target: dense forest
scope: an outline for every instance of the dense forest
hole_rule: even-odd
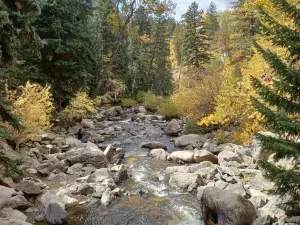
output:
[[[141,104],[164,115],[167,119],[185,117],[186,121],[186,133],[211,132],[221,142],[229,141],[240,144],[252,144],[254,133],[266,149],[275,152],[278,157],[299,156],[300,112],[299,98],[300,76],[299,64],[300,50],[300,8],[298,0],[237,0],[232,2],[226,10],[222,11],[212,2],[205,12],[196,1],[190,5],[179,21],[174,19],[175,2],[168,0],[23,0],[0,0],[0,65],[1,91],[0,104],[1,126],[1,137],[7,139],[23,139],[42,129],[50,128],[54,124],[62,124],[67,126],[81,119],[88,113],[94,112],[97,107],[114,105],[121,103],[124,108]],[[276,192],[282,194],[289,193],[292,197],[285,208],[292,212],[299,211],[299,169],[285,170],[263,160],[260,165],[266,172],[266,176],[272,181],[276,182]]]

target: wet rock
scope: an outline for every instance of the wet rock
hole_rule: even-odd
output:
[[[191,192],[197,189],[197,187],[203,184],[203,183],[202,179],[200,175],[191,173],[186,173],[176,172],[170,175],[169,185],[174,188],[184,190]]]
[[[62,224],[66,223],[68,220],[67,214],[66,212],[59,204],[55,203],[50,203],[46,210],[45,216],[48,223],[52,224],[50,225]]]
[[[84,128],[95,129],[95,125],[93,121],[89,119],[83,119],[81,123]]]
[[[202,135],[192,134],[187,134],[189,135],[184,135],[179,137],[175,139],[175,145],[179,147],[184,147],[188,145],[196,146],[198,147],[202,147],[204,142],[205,142],[206,136]]]
[[[16,186],[15,189],[21,191],[26,194],[35,195],[37,195],[41,193],[42,192],[41,189],[40,184],[30,180],[24,180],[20,181]]]
[[[128,179],[129,175],[128,177],[128,173],[126,169],[125,168],[121,168],[120,170],[115,173],[113,178],[116,184],[119,184]]]
[[[101,202],[104,206],[108,206],[114,199],[115,198],[114,194],[110,191],[105,191],[102,196],[101,198]]]
[[[151,150],[154,149],[163,149],[167,150],[167,146],[165,144],[155,141],[153,142],[147,143],[142,145],[141,147],[143,148],[147,148]]]
[[[85,147],[81,148],[74,148],[66,152],[66,160],[69,165],[73,165],[77,163],[88,164],[90,164],[97,168],[103,168],[107,167],[108,162],[104,154],[100,149],[92,147]]]
[[[168,153],[163,149],[152,149],[148,155],[150,156],[148,157],[156,158],[154,159],[165,161],[167,160]]]
[[[11,219],[25,222],[27,218],[27,216],[21,212],[17,210],[15,210],[11,208],[4,208],[0,211],[1,217],[9,218]],[[0,221],[1,223],[1,219]],[[2,225],[2,223],[0,224]]]
[[[166,135],[174,136],[178,136],[178,135],[181,130],[181,121],[179,120],[174,119],[170,121],[167,125],[164,130]]]
[[[195,162],[198,163],[205,161],[209,161],[215,164],[219,163],[218,162],[218,158],[215,155],[210,152],[206,150],[198,150],[194,155]]]
[[[83,167],[84,166],[80,163],[77,163],[68,168],[67,173],[67,174],[71,174],[71,175],[75,174],[79,174],[81,171]]]
[[[3,207],[15,209],[21,210],[25,210],[33,206],[32,205],[32,204],[28,202],[24,196],[20,195],[16,195],[16,196],[11,197],[5,201]]]
[[[222,190],[218,188],[214,187],[207,187],[203,192],[201,199],[202,211],[203,218],[205,224],[231,225],[251,225],[256,218],[256,212],[255,208],[251,202],[243,197],[230,191]]]
[[[194,151],[190,151],[186,150],[187,151],[175,151],[171,153],[168,157],[168,160],[171,160],[175,162],[181,162],[179,161],[186,163],[190,163],[194,162],[194,153],[195,153]]]

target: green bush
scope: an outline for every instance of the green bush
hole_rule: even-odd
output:
[[[165,116],[166,119],[179,118],[180,116],[180,114],[177,105],[170,100],[169,98],[165,97],[163,97],[159,105],[158,106],[157,111],[164,116]]]
[[[184,134],[196,134],[201,133],[201,129],[197,124],[196,122],[190,119],[189,118],[186,122],[184,129]]]
[[[158,96],[150,92],[148,92],[143,94],[143,105],[148,109],[156,111],[166,117],[166,119],[176,118],[180,117],[180,114],[178,108],[175,103],[172,102],[168,97]]]
[[[127,98],[123,98],[125,99],[122,99],[121,103],[122,107],[132,107],[137,105],[137,101],[136,101],[133,99]]]
[[[213,135],[217,140],[218,144],[221,144],[226,143],[226,136],[224,131],[220,130],[216,131],[215,131],[212,133]]]

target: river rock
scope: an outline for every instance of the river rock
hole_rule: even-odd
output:
[[[128,179],[129,175],[128,177],[128,173],[126,169],[125,168],[121,168],[120,170],[115,173],[114,174],[113,178],[116,184],[119,184]]]
[[[1,217],[4,217],[16,220],[25,222],[27,218],[27,216],[21,212],[17,210],[15,210],[11,208],[4,208],[0,211]],[[0,221],[1,223],[1,219]],[[2,225],[2,223],[0,224]]]
[[[215,187],[207,187],[204,191],[201,199],[202,211],[203,219],[205,224],[220,225],[251,225],[256,218],[256,212],[255,208],[251,202],[243,197],[230,191],[223,190]]]
[[[103,168],[107,167],[108,162],[104,154],[100,149],[92,147],[90,147],[86,146],[88,147],[78,148],[74,148],[66,152],[66,161],[71,165],[73,165],[77,163],[88,164],[90,164],[97,168]]]
[[[213,154],[210,152],[206,150],[198,150],[194,155],[195,162],[198,163],[205,161],[209,161],[215,164],[219,163],[218,162],[218,157],[217,157]]]
[[[110,178],[110,176],[107,168],[100,168],[102,169],[98,169],[94,172],[93,176],[95,179],[95,183],[97,184],[101,183],[106,179]]]
[[[167,125],[164,130],[166,135],[174,136],[178,136],[178,134],[181,130],[181,121],[179,120],[174,119],[170,121]]]
[[[215,154],[220,152],[219,148],[218,150],[218,145],[213,141],[215,140],[207,139],[204,144],[203,146],[203,150],[204,149],[210,152]]]
[[[148,155],[150,156],[148,157],[156,158],[154,159],[165,161],[167,160],[168,153],[163,149],[152,149]]]
[[[171,160],[175,162],[176,162],[193,163],[194,161],[194,156],[195,152],[193,151],[185,150],[187,151],[175,151],[171,153],[168,157],[168,160]]]
[[[35,195],[37,195],[41,193],[42,192],[41,189],[40,184],[30,180],[22,180],[16,185],[15,189],[21,191],[26,194]]]
[[[234,153],[236,152],[229,151],[225,150],[227,151],[223,151],[218,154],[218,159],[219,163],[226,162],[230,162],[234,161],[239,163],[243,162],[242,161],[238,154]]]
[[[151,150],[154,149],[163,149],[167,150],[167,146],[165,144],[155,141],[153,142],[147,143],[142,145],[141,147],[143,148],[147,148]]]
[[[108,206],[114,199],[115,198],[114,194],[110,191],[105,191],[102,195],[101,200],[101,202],[104,206]]]
[[[147,111],[145,107],[143,106],[140,106],[136,107],[133,109],[135,113],[143,113],[143,114],[147,113]]]
[[[175,172],[170,175],[169,185],[174,188],[184,190],[191,192],[197,189],[197,187],[203,184],[203,182],[201,176],[197,174],[189,173]]]
[[[11,197],[5,201],[3,207],[15,209],[21,210],[25,210],[33,206],[32,205],[32,204],[28,202],[24,196],[20,195],[16,195],[16,196]]]
[[[82,124],[84,128],[94,129],[95,127],[95,125],[93,121],[89,119],[83,119],[81,123]]]
[[[58,204],[56,203],[50,203],[47,208],[46,211],[45,215],[47,222],[51,224],[51,225],[62,224],[67,223],[68,219],[66,211]]]
[[[179,137],[175,139],[175,145],[179,147],[184,147],[188,145],[190,145],[194,146],[199,145],[201,148],[205,141],[206,137],[202,135],[192,134],[187,134],[189,135],[184,135]]]
[[[17,191],[16,193],[15,189],[3,186],[0,185],[0,209],[4,203],[5,203],[7,199],[11,198],[12,196],[17,194]]]
[[[10,218],[0,218],[0,224],[3,225],[33,225],[24,221],[17,220]]]
[[[83,184],[79,186],[78,187],[76,191],[77,194],[84,195],[86,196],[95,192],[94,188],[92,187],[88,184]]]
[[[67,173],[67,174],[71,174],[71,175],[75,174],[79,174],[81,171],[83,167],[84,166],[80,163],[77,163],[68,168]]]

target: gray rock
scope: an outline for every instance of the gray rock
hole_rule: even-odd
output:
[[[52,141],[58,136],[56,134],[52,133],[48,133],[50,132],[43,134],[42,137],[42,141]]]
[[[218,162],[218,157],[217,157],[213,154],[210,152],[206,150],[198,150],[194,155],[195,162],[198,163],[205,161],[209,161],[215,164],[219,163]]]
[[[249,199],[255,207],[257,209],[258,209],[264,206],[265,204],[266,206],[267,200],[267,199],[260,196],[253,196]]]
[[[246,192],[243,185],[244,184],[238,183],[234,184],[229,184],[226,188],[226,190],[229,190],[236,194],[240,195],[244,197],[246,197]]]
[[[28,202],[24,196],[20,195],[16,195],[16,196],[11,197],[4,202],[3,207],[15,209],[21,210],[25,210],[33,206],[32,204]]]
[[[59,204],[55,203],[50,203],[47,208],[45,214],[47,222],[51,224],[51,225],[62,224],[66,223],[68,220],[67,214],[66,212]]]
[[[204,191],[201,199],[202,211],[203,219],[205,224],[231,225],[251,225],[256,218],[256,212],[255,208],[252,203],[243,197],[230,191],[222,190],[218,188],[214,187],[207,187]]]
[[[231,151],[229,151],[225,150],[227,151],[222,151],[222,152],[218,154],[218,162],[220,163],[225,162],[229,162],[234,161],[239,163],[243,162],[242,161],[238,154],[235,153]]]
[[[203,150],[204,149],[210,152],[216,154],[214,153],[218,153],[220,152],[218,148],[218,146],[215,142],[214,144],[214,141],[209,139],[207,140],[206,140],[203,146]]]
[[[82,124],[84,128],[95,129],[95,125],[93,121],[89,119],[83,119],[81,123]]]
[[[152,149],[163,149],[167,150],[167,146],[165,144],[155,141],[153,142],[147,143],[142,145],[141,147],[143,148],[147,148],[151,150]]]
[[[3,217],[12,219],[21,221],[25,222],[27,218],[27,216],[21,212],[17,210],[15,210],[11,208],[3,208],[0,212],[1,216]]]
[[[202,197],[203,193],[203,191],[208,187],[206,186],[201,186],[197,188],[197,199],[200,201]]]
[[[101,183],[106,179],[110,178],[110,176],[107,168],[100,168],[102,169],[97,169],[94,173],[93,175],[95,179],[95,183],[97,184]]]
[[[228,183],[223,181],[224,180],[218,180],[215,184],[216,187],[220,189],[225,189],[228,185]]]
[[[115,198],[114,194],[110,191],[105,191],[102,195],[101,200],[101,202],[104,206],[108,206],[114,199]]]
[[[122,112],[123,111],[121,106],[114,106],[110,108],[105,111],[104,114],[107,116],[114,117],[120,115]]]
[[[71,175],[75,174],[79,174],[81,171],[83,167],[84,166],[80,163],[77,163],[68,168],[67,173],[67,174],[71,174]]]
[[[205,141],[206,137],[207,136],[194,134],[190,134],[188,135],[184,135],[179,137],[175,139],[175,145],[179,147],[184,147],[188,145],[203,147],[202,146]]]
[[[92,187],[88,184],[83,184],[81,185],[77,188],[76,193],[81,194],[79,195],[84,195],[86,196],[95,192],[94,188]]]
[[[16,185],[15,189],[19,191],[21,191],[26,194],[35,195],[37,195],[41,193],[42,192],[41,189],[40,184],[30,180],[22,180]]]
[[[175,162],[180,162],[191,163],[195,162],[194,157],[194,153],[196,152],[187,150],[185,151],[175,151],[171,153],[168,157],[168,160],[171,160]]]
[[[122,168],[120,170],[115,173],[114,172],[114,176],[113,178],[116,184],[119,184],[128,179],[129,176],[127,170],[128,169]]]
[[[184,190],[191,192],[196,190],[198,186],[202,185],[203,183],[201,176],[197,174],[189,173],[175,172],[170,175],[169,185],[174,188]]]
[[[33,225],[24,221],[17,220],[9,218],[0,218],[0,224],[3,225]]]
[[[154,159],[165,161],[167,160],[168,153],[163,149],[153,149],[149,152],[148,156],[149,154],[149,157],[156,158]]]
[[[139,107],[135,107],[134,110],[135,113],[145,113],[143,114],[147,113],[147,111],[145,107],[143,106],[137,106]]]
[[[3,186],[0,185],[0,209],[6,201],[14,195],[18,194],[17,193],[13,188],[11,188]]]
[[[167,125],[164,130],[166,135],[175,136],[179,135],[178,134],[181,130],[181,121],[174,119],[170,121]]]
[[[66,161],[71,165],[73,165],[77,163],[88,164],[90,164],[97,168],[103,168],[107,167],[108,162],[104,154],[100,149],[92,147],[90,147],[86,146],[88,147],[78,148],[74,148],[66,152]]]

